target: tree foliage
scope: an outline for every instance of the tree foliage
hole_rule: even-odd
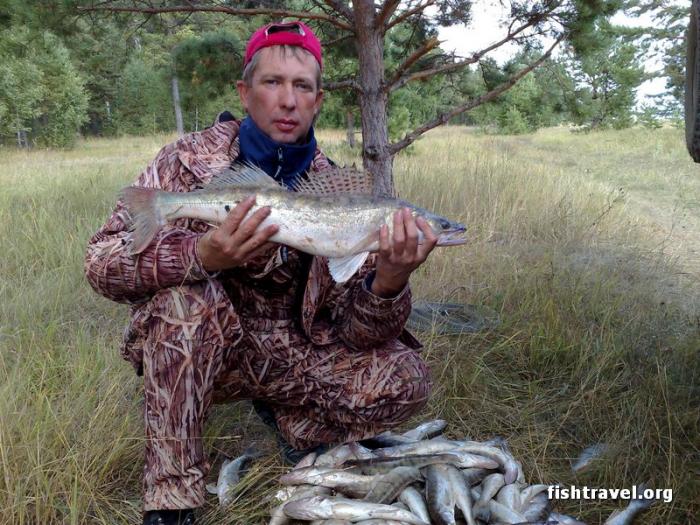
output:
[[[614,26],[603,19],[596,23],[597,40],[583,54],[574,49],[569,50],[568,62],[576,83],[576,99],[572,110],[573,122],[593,129],[610,127],[623,128],[632,125],[636,88],[647,78],[639,59],[639,50],[632,42],[630,32],[626,29]]]
[[[21,146],[24,135],[40,145],[57,146],[67,146],[74,143],[79,128],[87,119],[88,96],[84,88],[84,81],[72,64],[68,50],[57,36],[47,31],[35,33],[24,27],[14,27],[0,31],[0,135],[18,137]]]
[[[242,115],[233,83],[240,77],[244,44],[254,27],[286,15],[307,18],[324,43],[324,81],[327,87],[326,102],[318,125],[341,127],[362,124],[365,140],[363,157],[389,159],[430,129],[449,121],[480,126],[498,133],[525,133],[567,121],[594,127],[630,125],[633,121],[634,90],[641,78],[640,50],[661,48],[670,91],[678,97],[682,72],[680,31],[687,19],[687,7],[665,0],[512,0],[503,2],[509,14],[493,45],[464,58],[445,52],[437,39],[438,28],[471,21],[475,0],[354,1],[316,0],[178,3],[146,3],[130,1],[55,0],[35,1],[6,0],[0,12],[5,27],[0,38],[0,138],[11,143],[24,134],[37,144],[71,144],[78,126],[83,134],[148,133],[174,129],[172,79],[177,77],[186,130],[208,126],[219,111],[226,109]],[[651,12],[659,23],[645,34],[624,35],[609,27],[608,18],[622,7],[629,13]],[[501,65],[489,58],[492,51],[507,43],[515,44],[521,51]],[[367,49],[379,45],[381,62],[373,66],[376,85],[367,84]],[[386,124],[365,122],[371,105],[387,115]],[[550,42],[566,42],[563,58],[548,56]],[[362,18],[374,21],[371,28],[362,29]],[[375,134],[385,126],[385,136]]]

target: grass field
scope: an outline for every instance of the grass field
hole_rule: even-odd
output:
[[[413,280],[416,297],[478,304],[498,312],[501,324],[484,332],[456,337],[419,333],[437,385],[432,401],[417,420],[437,416],[450,420],[449,434],[480,439],[504,435],[523,464],[528,481],[622,488],[643,482],[674,490],[673,503],[658,502],[639,521],[646,524],[695,524],[700,522],[700,264],[700,169],[687,157],[679,130],[629,130],[580,135],[559,128],[519,137],[484,136],[463,128],[444,128],[432,132],[394,163],[399,195],[469,225],[470,245],[436,252]],[[87,239],[109,215],[117,190],[132,180],[170,136],[88,141],[69,151],[0,151],[0,524],[93,524],[139,523],[142,456],[141,383],[116,352],[128,310],[94,294],[82,276],[82,260]],[[264,524],[265,499],[282,469],[271,438],[245,402],[215,408],[206,434],[215,475],[224,455],[235,455],[254,439],[271,453],[245,478],[238,501],[230,510],[220,511],[213,500],[203,511],[203,524]],[[624,502],[610,501],[559,501],[554,507],[596,524]],[[612,451],[585,474],[572,475],[569,463],[583,448],[597,442],[609,443]],[[319,139],[329,155],[342,163],[358,160],[336,132],[322,132]]]

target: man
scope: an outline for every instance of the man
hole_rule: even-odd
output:
[[[130,216],[120,201],[107,223],[90,240],[86,257],[86,276],[96,291],[113,300],[134,305],[121,352],[145,379],[146,464],[144,471],[144,524],[194,523],[193,509],[203,504],[209,466],[201,440],[204,421],[212,402],[250,398],[287,445],[287,456],[322,445],[366,438],[403,421],[425,404],[431,387],[426,366],[415,351],[421,345],[403,328],[412,307],[408,279],[435,246],[436,238],[427,224],[404,210],[395,214],[392,236],[385,225],[380,231],[380,250],[344,285],[334,285],[324,260],[268,241],[278,227],[257,228],[270,211],[263,208],[248,216],[253,204],[251,197],[232,209],[220,227],[184,218],[162,228],[150,245],[137,256],[130,255]],[[249,117],[240,122],[224,112],[210,129],[187,135],[162,149],[135,184],[175,191],[191,191],[208,183],[214,173],[238,161],[252,162],[288,186],[303,173],[310,177],[332,164],[316,146],[312,125],[324,99],[321,87],[322,56],[320,43],[306,24],[296,22],[264,26],[253,34],[246,48],[243,78],[236,86]],[[425,242],[418,245],[418,229],[424,232]]]

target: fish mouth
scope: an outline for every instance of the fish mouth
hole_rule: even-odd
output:
[[[438,239],[436,246],[452,246],[461,245],[467,243],[467,239],[463,237],[466,232],[466,227],[460,225],[460,227],[451,230],[446,232],[441,232]]]

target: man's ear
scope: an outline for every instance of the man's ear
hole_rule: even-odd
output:
[[[241,103],[245,111],[248,112],[248,102],[249,86],[242,80],[238,80],[236,83],[236,88],[238,92]]]
[[[317,94],[315,104],[315,111],[313,115],[318,116],[322,107],[324,95],[324,92],[321,88]]]

